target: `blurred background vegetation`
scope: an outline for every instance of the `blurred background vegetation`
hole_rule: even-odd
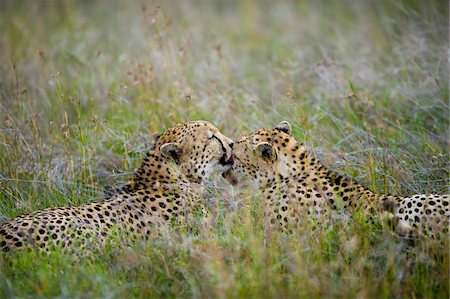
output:
[[[440,1],[78,1],[0,1],[0,223],[20,214],[51,206],[82,204],[101,199],[104,186],[122,184],[138,164],[141,156],[152,144],[151,135],[187,120],[204,119],[215,123],[225,135],[235,138],[259,128],[273,126],[282,120],[291,121],[296,139],[306,142],[326,165],[378,192],[405,195],[416,193],[449,193],[449,84],[448,1]],[[229,213],[232,217],[243,217],[240,223],[230,222],[225,232],[212,230],[202,237],[182,237],[178,246],[170,238],[131,254],[109,252],[107,256],[84,262],[72,273],[59,255],[47,265],[47,258],[35,259],[26,255],[4,264],[0,280],[4,296],[106,296],[122,296],[132,288],[132,296],[243,297],[339,296],[380,297],[448,297],[448,252],[436,263],[427,245],[418,249],[414,258],[400,249],[394,239],[380,243],[386,236],[373,236],[374,230],[361,227],[318,231],[316,237],[306,228],[287,240],[268,242],[258,219],[258,200],[245,193],[236,195],[231,190],[225,200],[241,203],[248,209]],[[330,250],[343,250],[342,243],[359,253],[353,257],[324,254]],[[198,265],[209,269],[205,273],[192,271]],[[163,262],[164,258],[178,260],[169,266]],[[135,258],[143,259],[141,265],[132,264]],[[377,274],[375,282],[366,275]],[[166,267],[164,274],[153,271]],[[103,287],[95,288],[96,278]]]

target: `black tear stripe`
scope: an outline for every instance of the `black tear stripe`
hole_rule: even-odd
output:
[[[224,166],[227,163],[226,158],[226,154],[227,152],[225,147],[223,143],[217,136],[213,135],[212,138],[214,138],[218,140],[221,146],[224,153],[222,157],[220,158],[219,163],[223,164]]]

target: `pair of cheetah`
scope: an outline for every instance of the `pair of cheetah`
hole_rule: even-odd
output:
[[[0,228],[0,244],[3,251],[28,247],[48,249],[52,246],[68,247],[74,244],[84,244],[92,238],[103,244],[111,234],[117,228],[140,238],[145,238],[150,234],[152,226],[170,221],[179,221],[195,212],[208,218],[208,211],[202,203],[203,183],[215,173],[222,173],[230,183],[244,185],[250,183],[261,189],[264,195],[266,218],[273,224],[278,224],[284,227],[299,220],[304,213],[317,214],[342,206],[349,212],[359,208],[393,214],[400,230],[411,230],[420,226],[432,236],[446,230],[449,223],[449,199],[447,195],[418,195],[406,198],[378,195],[360,185],[326,169],[313,155],[309,154],[305,146],[292,138],[290,124],[284,121],[273,129],[263,129],[240,138],[235,144],[210,123],[203,121],[192,121],[167,130],[156,142],[153,149],[146,154],[141,165],[127,184],[104,202],[77,207],[51,208],[18,217],[4,223]]]

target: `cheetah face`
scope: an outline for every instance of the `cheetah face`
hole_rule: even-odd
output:
[[[284,153],[288,151],[287,147],[297,143],[291,136],[291,127],[288,122],[283,121],[273,129],[263,129],[242,137],[237,141],[233,149],[234,163],[233,167],[222,175],[234,186],[252,185],[255,189],[275,181],[276,177],[280,175],[284,176],[289,175],[289,161],[285,158],[290,157]]]
[[[179,125],[169,130],[157,140],[155,148],[159,148],[162,156],[166,159],[171,160],[179,166],[180,171],[193,181],[199,183],[209,178],[215,173],[220,173],[230,169],[233,163],[232,151],[233,141],[222,134],[215,126],[208,122],[204,121],[194,121]]]

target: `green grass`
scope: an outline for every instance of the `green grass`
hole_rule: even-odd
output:
[[[360,182],[378,192],[400,195],[449,192],[449,145],[448,4],[444,1],[400,1],[238,2],[168,1],[155,2],[103,1],[1,1],[0,9],[0,223],[18,215],[46,207],[83,204],[102,199],[103,187],[123,184],[139,163],[140,157],[152,143],[151,135],[187,120],[204,119],[215,123],[225,135],[235,138],[259,128],[273,126],[282,120],[291,121],[296,139],[306,142],[327,166]],[[449,298],[449,241],[425,241],[412,248],[407,247],[382,226],[365,224],[364,214],[349,222],[336,219],[329,226],[317,227],[307,222],[287,235],[265,230],[262,223],[262,201],[250,189],[237,194],[224,184],[224,189],[217,189],[215,205],[221,215],[217,225],[193,233],[177,228],[159,232],[148,243],[129,246],[118,241],[103,251],[82,253],[81,257],[55,252],[48,256],[30,252],[4,256],[0,261],[0,298],[47,297],[187,297],[252,298],[371,297]]]

